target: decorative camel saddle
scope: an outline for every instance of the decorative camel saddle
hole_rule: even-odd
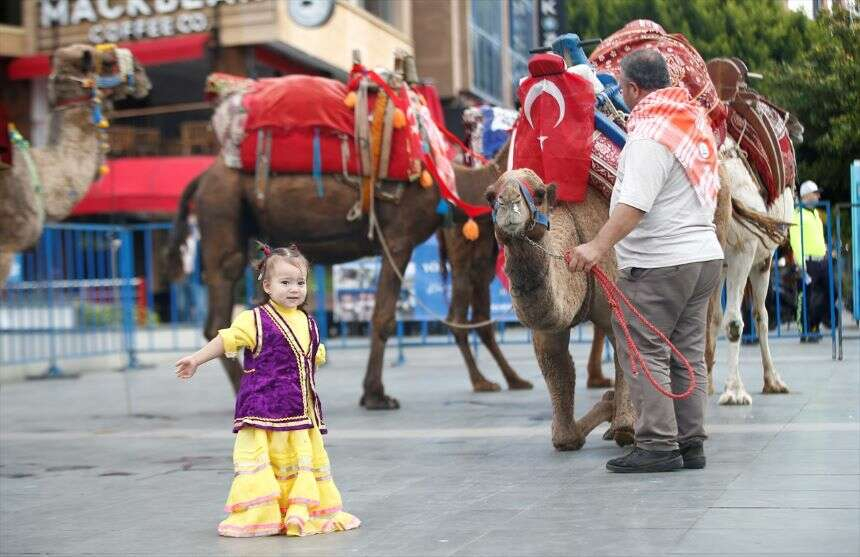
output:
[[[439,103],[432,86],[407,83],[395,74],[389,74],[382,83],[374,82],[366,76],[380,76],[356,64],[348,84],[316,76],[298,75],[254,80],[218,73],[208,76],[206,94],[220,100],[213,117],[213,127],[222,147],[222,154],[228,166],[259,174],[265,172],[312,174],[316,177],[326,174],[340,174],[352,181],[351,176],[363,176],[363,182],[385,180],[403,182],[420,180],[424,187],[433,185],[433,178],[428,171],[425,155],[432,157],[433,169],[447,184],[453,184],[452,151],[442,134],[441,107],[430,107],[427,98]]]
[[[746,154],[762,185],[768,207],[788,187],[793,187],[796,175],[796,159],[787,124],[795,120],[787,111],[771,103],[746,83],[749,74],[746,64],[738,58],[717,58],[709,61],[707,67],[720,99],[725,103],[728,109],[728,132]]]

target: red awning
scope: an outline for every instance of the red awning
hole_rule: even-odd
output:
[[[167,38],[121,43],[117,46],[130,49],[134,55],[142,65],[152,65],[198,59],[203,56],[206,44],[209,39],[209,33],[197,33]],[[51,54],[39,54],[31,56],[17,58],[10,63],[8,69],[8,75],[11,80],[30,79],[49,75],[51,67]]]
[[[159,157],[121,158],[108,161],[110,172],[93,183],[85,197],[76,205],[72,212],[72,216],[106,213],[174,213],[177,209],[181,195],[187,185],[211,165],[216,158],[212,156],[186,156],[182,157]]]

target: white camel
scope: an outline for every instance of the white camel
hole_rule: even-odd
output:
[[[742,299],[748,279],[751,286],[753,309],[759,336],[764,378],[763,394],[788,393],[788,387],[774,368],[768,340],[768,316],[765,303],[774,251],[784,240],[788,229],[780,224],[791,222],[794,203],[793,190],[787,187],[768,209],[761,188],[743,154],[731,137],[727,137],[720,150],[721,160],[720,166],[721,182],[731,187],[732,214],[725,232],[724,247],[725,254],[724,279],[727,296],[721,326],[729,341],[728,360],[728,373],[723,394],[719,398],[720,405],[750,405],[753,399],[745,388],[739,372],[740,343],[744,324],[741,308]],[[709,343],[714,343],[719,323],[719,289],[712,300],[711,322]],[[710,379],[713,365],[713,353],[708,360]]]

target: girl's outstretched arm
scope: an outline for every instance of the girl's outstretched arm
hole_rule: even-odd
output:
[[[176,374],[178,378],[187,379],[193,376],[196,371],[197,367],[213,359],[225,355],[224,343],[220,335],[216,335],[213,339],[197,352],[189,356],[184,357],[176,362]]]

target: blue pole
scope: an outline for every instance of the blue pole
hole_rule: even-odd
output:
[[[800,239],[800,264],[802,272],[802,299],[801,314],[802,318],[801,323],[802,327],[801,338],[808,336],[808,300],[806,276],[806,265],[804,243],[803,224],[804,212],[802,203],[798,206],[799,217]]]
[[[316,318],[319,330],[320,341],[325,343],[328,339],[328,324],[326,308],[326,268],[322,265],[314,265],[316,292]]]
[[[776,336],[781,338],[781,329],[782,325],[781,320],[781,271],[779,265],[779,251],[778,248],[774,255],[774,261],[775,269],[773,290],[774,288],[776,319]]]
[[[133,240],[131,231],[127,229],[120,229],[119,234],[119,240],[118,253],[121,284],[121,305],[123,329],[123,338],[128,359],[127,369],[135,369],[139,367],[136,353],[135,338],[135,292],[133,283],[134,275]]]
[[[49,366],[47,371],[47,375],[54,378],[60,376],[61,372],[57,364],[56,335],[56,327],[54,311],[55,307],[55,296],[53,284],[53,267],[52,263],[53,255],[53,243],[55,230],[46,227],[44,230],[44,241],[42,245],[44,251],[46,287],[47,288],[48,304],[49,349]]]
[[[842,281],[843,273],[843,259],[841,256],[842,251],[841,232],[841,210],[837,204],[836,215],[836,243],[837,265],[837,275],[836,279],[837,295],[837,300],[839,312],[839,324],[831,323],[834,328],[838,329],[838,336],[837,340],[838,348],[838,352],[837,359],[841,361],[843,359],[842,336],[842,321],[844,314],[844,305]]]
[[[398,356],[396,361],[393,365],[397,366],[401,365],[405,362],[405,358],[403,346],[403,337],[404,331],[403,326],[403,322],[397,319],[396,326],[397,343],[398,351]]]
[[[829,201],[824,202],[826,211],[827,225],[827,256],[828,274],[828,296],[831,320],[830,321],[831,328],[830,332],[832,348],[832,359],[836,359],[837,355],[836,340],[836,312],[834,294],[834,286],[833,261],[832,254],[833,250],[832,231],[831,206]]]

